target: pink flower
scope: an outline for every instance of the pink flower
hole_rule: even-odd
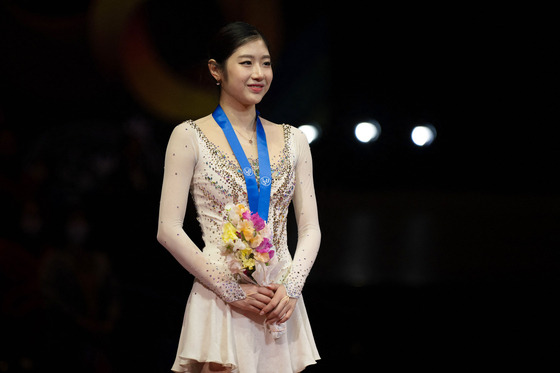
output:
[[[265,237],[262,241],[260,245],[256,248],[255,249],[256,251],[261,253],[268,252],[272,246],[272,244],[269,239]]]
[[[252,221],[255,228],[258,231],[262,230],[266,226],[266,222],[259,216],[258,212],[251,215],[251,221]]]
[[[247,210],[242,213],[242,218],[245,220],[251,220],[251,214],[250,210]]]

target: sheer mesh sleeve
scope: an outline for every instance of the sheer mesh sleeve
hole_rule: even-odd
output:
[[[163,183],[160,203],[159,220],[157,236],[158,241],[170,252],[181,265],[206,286],[212,290],[226,302],[230,302],[246,298],[245,294],[238,283],[227,273],[219,269],[218,263],[213,263],[194,243],[183,230],[183,222],[187,205],[189,190],[197,162],[198,147],[196,134],[186,122],[174,128],[170,137],[166,151]]]
[[[293,199],[294,210],[296,217],[298,233],[298,239],[291,269],[284,283],[289,296],[295,298],[300,296],[306,279],[313,265],[319,250],[321,235],[318,218],[318,213],[313,178],[312,160],[311,153],[306,137],[300,130],[295,129],[294,140],[297,155],[296,168],[296,184]]]

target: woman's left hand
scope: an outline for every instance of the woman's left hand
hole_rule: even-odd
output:
[[[278,324],[286,322],[291,316],[295,308],[297,302],[297,298],[291,298],[288,296],[284,285],[280,284],[272,284],[267,287],[275,293],[271,301],[261,310],[260,314],[267,316],[266,322],[269,324],[277,323]]]

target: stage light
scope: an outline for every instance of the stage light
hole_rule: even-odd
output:
[[[381,128],[378,122],[373,120],[368,122],[361,122],[355,126],[355,136],[360,142],[365,143],[371,142],[377,140],[381,132]]]
[[[436,131],[434,127],[429,124],[424,124],[426,125],[421,125],[414,127],[411,133],[411,138],[414,144],[420,147],[427,146],[431,145],[435,139],[436,135]]]
[[[311,143],[319,137],[320,131],[318,125],[314,124],[308,124],[297,127],[306,135],[309,144]]]

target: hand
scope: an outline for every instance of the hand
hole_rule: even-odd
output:
[[[245,299],[240,300],[228,303],[232,306],[239,309],[244,311],[248,311],[256,314],[260,314],[263,308],[271,301],[275,294],[273,290],[266,287],[249,284],[241,284],[241,286],[246,295]]]
[[[278,324],[286,322],[291,316],[295,308],[297,302],[297,298],[291,298],[287,296],[287,292],[285,286],[281,284],[273,284],[268,286],[268,289],[275,291],[272,299],[260,312],[261,315],[267,315],[267,323],[272,324],[276,323]]]

